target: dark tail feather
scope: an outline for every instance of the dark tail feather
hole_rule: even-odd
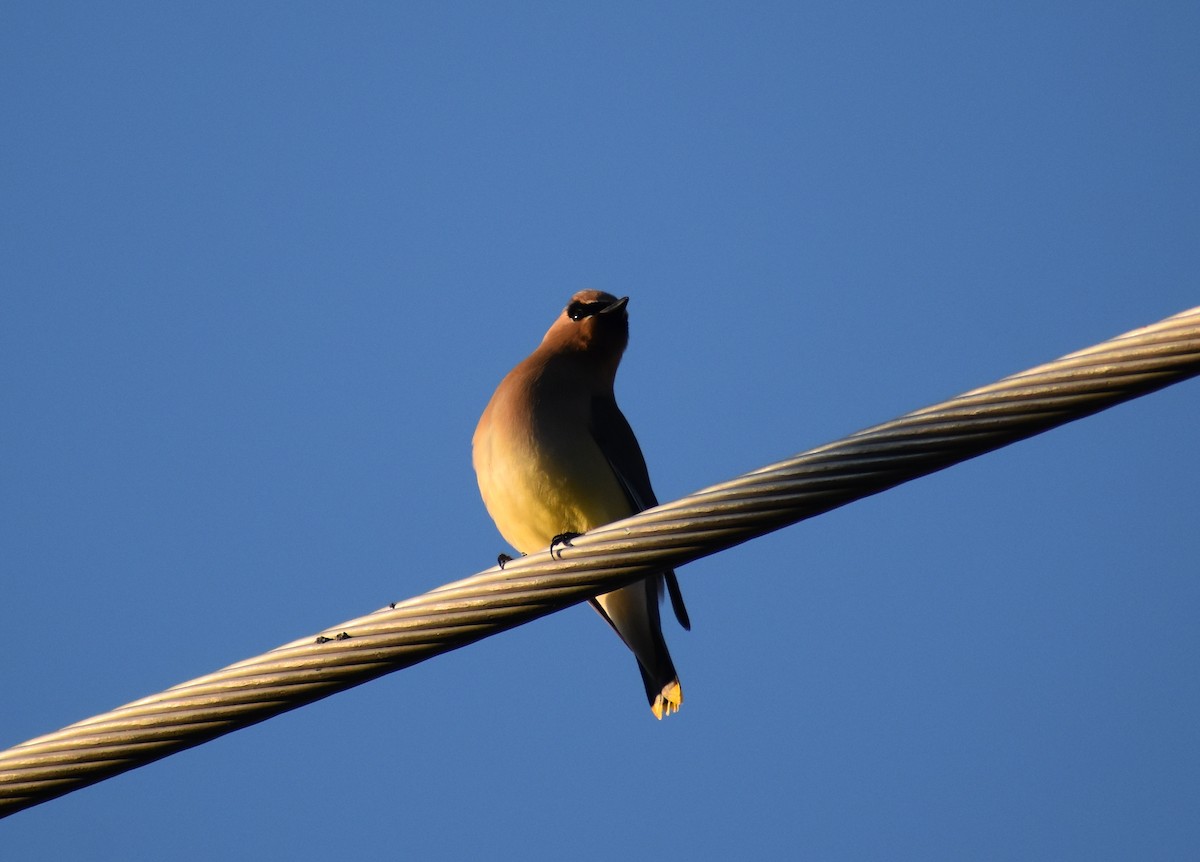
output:
[[[680,625],[686,630],[690,631],[691,626],[689,617],[674,570],[669,570],[664,573],[668,593],[673,611]]]
[[[682,701],[682,691],[676,674],[668,656],[667,664],[670,669],[670,679],[664,683],[661,673],[657,678],[651,674],[638,661],[638,666],[643,680],[648,700],[655,717],[660,720],[665,716],[678,711]]]

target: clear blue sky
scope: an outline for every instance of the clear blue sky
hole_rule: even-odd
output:
[[[475,421],[499,378],[534,346],[571,293],[586,286],[630,296],[632,339],[617,387],[664,501],[1200,303],[1200,8],[1194,3],[598,4],[9,3],[0,14],[0,568],[3,576],[0,747],[6,747],[486,567],[504,547],[478,500],[468,448]],[[633,660],[591,610],[581,606],[1,821],[0,856],[6,860],[462,858],[1183,859],[1200,843],[1200,591],[1196,437],[1200,384],[1192,381],[682,569],[694,632],[666,628],[687,696],[681,714],[659,724],[648,713]]]

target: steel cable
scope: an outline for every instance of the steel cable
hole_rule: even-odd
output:
[[[523,623],[636,580],[652,572],[694,560],[1200,373],[1200,307],[1048,363],[590,532],[553,554],[541,552],[447,585],[158,693],[0,752],[0,817],[7,815]]]

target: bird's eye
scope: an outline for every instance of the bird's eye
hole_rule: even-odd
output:
[[[593,311],[589,304],[577,301],[573,301],[567,308],[566,311],[569,318],[575,321],[579,321],[591,315]]]

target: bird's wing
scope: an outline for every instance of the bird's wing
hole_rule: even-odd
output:
[[[592,414],[591,432],[618,480],[633,510],[639,512],[659,504],[652,488],[645,460],[633,431],[612,397],[595,397],[592,402]],[[690,631],[690,621],[674,571],[666,570],[663,574],[673,610],[681,626]]]

